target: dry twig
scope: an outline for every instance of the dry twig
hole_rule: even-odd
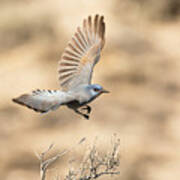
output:
[[[81,168],[76,171],[69,170],[69,172],[67,176],[66,175],[65,180],[87,180],[96,179],[104,175],[116,175],[121,173],[116,169],[119,167],[120,160],[119,156],[119,152],[120,140],[114,134],[112,144],[111,143],[111,148],[110,152],[106,152],[104,156],[103,154],[98,152],[95,142],[93,145],[90,149],[87,155],[88,156],[85,156],[84,160],[81,164]]]
[[[118,171],[119,163],[120,163],[119,152],[120,140],[115,134],[112,139],[111,146],[109,149],[111,151],[105,152],[105,154],[99,152],[95,142],[87,153],[79,168],[72,169],[72,168],[69,169],[68,173],[64,179],[65,180],[89,180],[96,179],[102,176],[107,175],[117,175],[121,173]],[[70,149],[67,149],[53,156],[46,160],[45,161],[45,157],[53,147],[54,145],[55,144],[51,144],[46,151],[42,152],[42,153],[37,155],[39,160],[40,160],[40,176],[41,180],[45,180],[46,178],[46,173],[49,166],[57,160],[64,155],[69,152],[78,145],[85,141],[85,138],[83,138],[75,145]],[[59,176],[55,177],[56,180],[59,180]]]
[[[66,149],[52,157],[46,160],[45,161],[45,157],[52,148],[53,148],[54,144],[51,144],[46,151],[42,152],[41,154],[37,154],[36,152],[36,154],[40,162],[40,176],[41,180],[45,180],[46,176],[46,174],[48,167],[58,159],[64,155],[69,152],[78,145],[85,141],[86,138],[82,138],[78,143],[79,144],[77,144],[70,149]],[[58,177],[57,178],[58,180]]]

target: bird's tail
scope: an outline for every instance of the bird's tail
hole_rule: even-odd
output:
[[[31,109],[32,109],[37,112],[44,113],[48,112],[48,111],[57,109],[62,103],[63,98],[63,94],[64,92],[57,90],[41,90],[37,89],[30,94],[24,94],[16,98],[13,98],[12,101],[21,105],[23,105]]]

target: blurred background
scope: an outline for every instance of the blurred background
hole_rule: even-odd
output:
[[[95,137],[99,137],[103,147],[113,133],[117,133],[121,140],[120,155],[121,153],[120,176],[114,176],[108,179],[120,180],[160,180],[179,179],[180,155],[180,96],[179,92],[180,88],[180,49],[180,0],[113,0],[109,1],[99,0],[80,0],[76,1],[66,0],[0,0],[0,7],[0,96],[0,179],[7,180],[30,180],[39,178],[39,163],[35,153],[44,151],[53,141],[58,151],[71,147],[83,137],[87,138],[87,143],[91,143]],[[101,84],[112,93],[102,96],[92,103],[92,113],[89,121],[82,118],[70,110],[64,107],[45,115],[40,114],[12,103],[11,99],[23,93],[27,93],[37,88],[42,89],[58,89],[57,66],[58,61],[71,36],[85,17],[99,13],[105,15],[106,29],[106,44],[100,61],[94,70],[93,82]],[[85,151],[86,144],[78,147],[71,153],[63,157],[48,173],[50,179],[57,173],[62,177],[69,167],[68,161],[71,157],[79,159]]]

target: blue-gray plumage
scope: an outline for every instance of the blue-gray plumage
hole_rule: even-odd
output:
[[[45,113],[56,109],[63,104],[72,109],[77,113],[83,116],[88,119],[91,111],[91,107],[88,104],[97,97],[103,93],[109,93],[101,85],[95,84],[91,84],[92,73],[95,65],[100,59],[100,54],[105,42],[104,33],[105,35],[105,25],[103,16],[96,15],[93,20],[91,16],[84,20],[82,28],[78,27],[76,32],[69,43],[63,54],[59,63],[59,78],[61,90],[36,90],[29,94],[24,94],[17,98],[14,98],[13,101],[19,104],[24,105],[38,112]],[[86,110],[86,113],[81,112],[81,110]]]

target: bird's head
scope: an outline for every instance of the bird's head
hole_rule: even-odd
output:
[[[95,84],[93,84],[89,86],[89,88],[90,92],[93,97],[97,97],[99,95],[103,93],[109,93],[109,91],[105,90],[101,85]]]

